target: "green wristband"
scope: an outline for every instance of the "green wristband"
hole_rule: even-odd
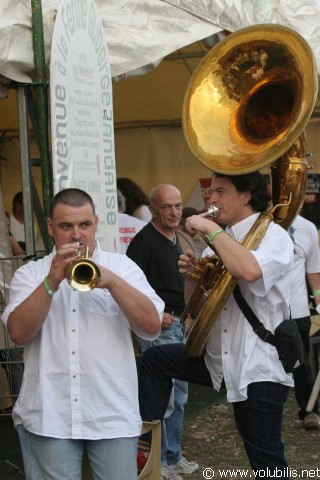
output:
[[[55,292],[50,288],[48,284],[47,277],[45,277],[43,281],[44,286],[47,293],[50,297],[54,297],[53,296]]]
[[[210,235],[208,239],[211,244],[213,240],[214,240],[215,236],[219,234],[220,233],[224,233],[224,230],[223,229],[219,229],[217,230]]]
[[[315,290],[314,292],[313,290],[312,296],[314,297],[320,295],[320,290]]]

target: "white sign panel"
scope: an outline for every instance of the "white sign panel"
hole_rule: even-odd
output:
[[[93,198],[99,218],[99,226],[97,237],[104,250],[115,251],[119,248],[117,211],[116,175],[113,120],[112,85],[107,46],[103,26],[95,2],[91,0],[62,0],[59,6],[53,34],[50,69],[51,117],[54,193],[71,187],[83,189]]]

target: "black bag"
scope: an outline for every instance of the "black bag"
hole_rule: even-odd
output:
[[[289,320],[285,320],[275,329],[274,338],[274,343],[279,355],[279,358],[286,372],[291,373],[295,372],[303,363],[303,357],[304,357],[302,341],[296,322],[290,318]]]
[[[303,363],[303,356],[304,358],[302,340],[297,325],[294,320],[291,319],[285,320],[276,328],[274,334],[267,330],[257,317],[242,295],[238,285],[236,285],[233,293],[236,301],[239,307],[251,325],[256,334],[264,341],[268,342],[276,348],[281,362],[286,373],[294,373]]]

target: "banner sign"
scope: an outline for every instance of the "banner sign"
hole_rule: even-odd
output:
[[[99,219],[99,226],[96,237],[101,244],[102,249],[110,251],[118,251],[119,246],[117,194],[116,189],[116,170],[114,148],[113,110],[112,97],[112,83],[107,46],[103,26],[94,0],[61,0],[59,7],[53,33],[50,69],[51,119],[54,192],[70,187],[79,188],[86,191],[93,199]]]
[[[184,206],[190,206],[197,209],[200,212],[204,211],[208,209],[210,199],[212,192],[211,186],[212,182],[212,177],[204,178],[199,179],[192,192],[188,199],[184,202]]]

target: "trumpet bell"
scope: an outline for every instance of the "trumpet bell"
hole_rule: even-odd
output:
[[[78,259],[71,263],[67,271],[67,280],[71,287],[75,290],[82,292],[86,292],[91,290],[96,287],[101,275],[98,267],[93,261],[89,259],[89,248],[87,245],[85,256],[81,257],[81,255]],[[77,254],[80,255],[80,248]]]
[[[317,72],[313,54],[307,42],[296,32],[284,26],[270,24],[247,27],[228,36],[209,51],[195,71],[188,86],[183,103],[182,122],[186,141],[191,151],[198,161],[211,170],[224,174],[244,174],[261,169],[277,159],[286,152],[303,131],[313,109],[317,94]]]
[[[82,292],[86,292],[91,290],[95,288],[100,278],[100,271],[96,264],[90,260],[81,258],[71,264],[68,271],[67,279],[71,287],[75,290]]]

